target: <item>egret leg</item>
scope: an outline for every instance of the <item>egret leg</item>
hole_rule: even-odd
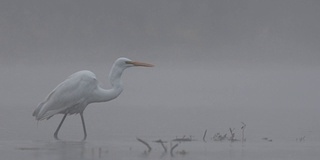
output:
[[[54,133],[54,138],[57,140],[59,140],[58,135],[58,133],[62,125],[62,124],[64,121],[67,115],[68,114],[64,114],[64,115],[58,127]]]
[[[84,120],[83,113],[80,113],[81,118],[83,127],[84,135],[84,137],[82,141],[85,141],[87,136],[85,124]]]

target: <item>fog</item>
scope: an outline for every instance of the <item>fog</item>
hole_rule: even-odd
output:
[[[215,64],[227,61],[236,61],[233,63],[248,63],[253,65],[269,63],[317,65],[319,58],[319,35],[318,30],[319,2],[311,0],[305,1],[294,0],[268,1],[245,0],[239,1],[211,1],[203,0],[195,2],[190,0],[162,1],[133,0],[85,1],[51,1],[45,2],[38,0],[21,1],[11,0],[3,0],[1,4],[1,63],[9,64],[14,63],[38,64],[43,65],[54,62],[76,64],[80,62],[85,63],[110,63],[119,56],[157,61],[161,64],[181,65],[185,62],[199,62],[196,66],[203,63]]]
[[[278,141],[294,141],[299,137],[306,136],[308,141],[320,141],[319,113],[320,77],[320,34],[319,30],[320,2],[315,0],[283,0],[279,1],[235,0],[201,0],[197,1],[187,0],[168,0],[156,1],[152,0],[64,1],[52,1],[30,0],[26,1],[2,0],[0,4],[0,98],[0,140],[53,140],[52,135],[62,116],[54,116],[50,120],[38,122],[32,116],[32,112],[53,88],[74,72],[86,69],[94,72],[105,89],[110,87],[107,77],[113,61],[120,57],[127,57],[134,60],[155,64],[154,68],[130,68],[123,74],[124,91],[118,98],[110,102],[90,104],[84,112],[89,141],[107,141],[119,137],[150,137],[154,139],[187,135],[194,135],[199,139],[207,128],[210,136],[217,132],[226,133],[232,128],[236,128],[237,138],[240,138],[240,128],[243,122],[247,123],[246,137],[248,141],[257,141],[266,136]],[[64,139],[81,140],[82,130],[80,116],[68,116],[61,130],[61,135]]]

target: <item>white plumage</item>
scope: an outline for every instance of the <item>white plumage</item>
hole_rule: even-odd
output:
[[[121,76],[124,70],[129,67],[137,66],[152,67],[153,65],[145,63],[140,62],[136,62],[126,58],[118,58],[114,63],[110,72],[109,77],[112,87],[112,88],[107,90],[100,87],[95,75],[93,72],[86,70],[80,71],[73,74],[69,76],[66,80],[59,84],[35,110],[32,115],[38,120],[48,119],[57,114],[65,114],[55,132],[54,137],[56,139],[58,139],[58,133],[61,126],[63,122],[67,115],[80,113],[82,121],[84,133],[84,141],[86,138],[86,132],[85,125],[83,117],[83,112],[87,105],[91,103],[98,102],[102,102],[109,101],[119,96],[123,89],[121,81]]]

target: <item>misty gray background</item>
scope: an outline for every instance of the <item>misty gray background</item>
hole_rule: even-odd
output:
[[[236,132],[240,133],[241,121],[247,123],[246,136],[248,140],[269,137],[280,140],[285,139],[291,140],[306,135],[309,140],[320,140],[319,107],[320,85],[320,31],[320,1],[316,0],[177,0],[98,0],[94,1],[72,0],[45,1],[41,0],[1,0],[0,8],[0,140],[25,140],[52,139],[52,135],[62,116],[56,116],[49,120],[37,123],[31,115],[36,107],[54,87],[74,72],[85,69],[93,71],[105,88],[110,87],[107,77],[113,61],[119,57],[124,57],[154,64],[155,68],[131,68],[125,71],[123,78],[125,90],[117,99],[106,103],[89,105],[84,114],[86,120],[89,140],[104,140],[113,135],[139,136],[143,135],[156,137],[182,135],[191,135],[202,136],[204,130],[208,129],[209,137],[218,132],[227,133],[229,127],[238,128]],[[66,138],[80,139],[82,135],[80,116],[69,116],[62,128],[61,135]]]

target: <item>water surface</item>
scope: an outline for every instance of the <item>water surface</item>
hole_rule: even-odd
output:
[[[320,147],[320,143],[304,142],[289,142],[291,143],[266,142],[262,141],[257,143],[244,142],[246,143],[236,142],[232,143],[228,142],[215,142],[211,141],[207,142],[197,141],[179,143],[178,147],[173,150],[171,155],[170,151],[164,152],[164,150],[159,143],[153,143],[152,140],[144,139],[149,143],[152,148],[151,152],[147,152],[147,147],[145,146],[134,138],[130,140],[122,141],[124,140],[103,141],[84,141],[86,142],[71,141],[0,141],[0,149],[1,159],[30,160],[38,160],[42,159],[51,160],[77,160],[100,159],[127,160],[143,159],[150,160],[160,159],[164,160],[169,159],[177,159],[192,160],[197,159],[201,160],[214,159],[221,160],[225,159],[232,160],[262,160],[266,159],[299,160],[303,159],[314,160],[318,159],[320,155],[319,151]],[[166,142],[165,146],[170,149],[170,144]],[[177,143],[172,142],[171,146]]]

